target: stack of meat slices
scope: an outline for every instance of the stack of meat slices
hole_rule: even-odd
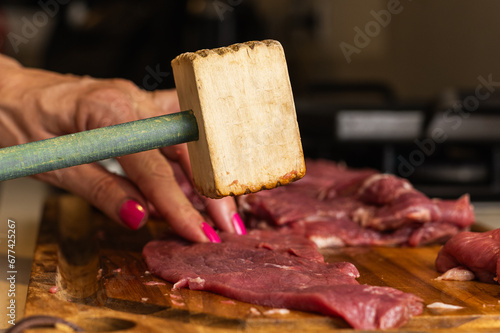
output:
[[[371,169],[351,169],[333,162],[324,160],[308,160],[306,164],[307,172],[304,178],[292,184],[269,191],[263,191],[238,198],[239,207],[250,225],[259,228],[273,227],[289,229],[314,241],[320,248],[331,247],[377,245],[384,246],[402,245],[416,246],[445,241],[461,231],[466,230],[475,220],[473,209],[467,194],[456,200],[447,200],[431,199],[415,189],[408,181],[389,174],[383,174]]]

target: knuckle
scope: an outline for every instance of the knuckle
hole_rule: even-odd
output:
[[[192,227],[197,223],[202,223],[202,218],[197,210],[195,210],[192,205],[187,202],[183,204],[178,204],[173,211],[165,212],[166,219],[171,226],[178,231],[186,230]]]
[[[21,97],[22,105],[28,108],[37,109],[41,109],[43,110],[45,105],[45,101],[43,91],[43,89],[39,88],[34,88],[32,89],[31,89],[29,94],[23,94]]]
[[[162,179],[166,181],[175,181],[175,179],[173,171],[171,167],[166,161],[162,161],[154,160],[155,161],[150,161],[150,166],[149,170],[151,175],[156,178]]]
[[[134,115],[134,104],[129,95],[123,91],[115,87],[108,87],[100,87],[89,92],[82,96],[78,102],[77,111],[77,127],[81,130],[103,127],[121,123],[132,120],[135,120]]]
[[[140,173],[138,176],[143,182],[147,179],[151,179],[155,181],[155,183],[169,183],[176,182],[173,170],[169,163],[165,159],[161,158],[148,158],[143,160],[144,166],[144,170],[147,170],[147,172]]]
[[[115,79],[110,79],[110,81],[112,84],[117,86],[120,87],[126,91],[133,92],[135,92],[139,90],[139,89],[136,84],[135,84],[131,81],[125,79],[119,78],[113,78]]]
[[[86,103],[99,104],[105,104],[116,101],[121,101],[129,99],[127,94],[123,91],[117,87],[108,85],[100,85],[89,91],[83,96],[82,101]]]

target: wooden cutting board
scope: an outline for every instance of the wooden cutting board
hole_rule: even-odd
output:
[[[149,240],[158,237],[167,231],[164,223],[151,221],[147,227],[137,232],[129,231],[117,226],[75,196],[59,196],[49,200],[46,206],[35,253],[28,293],[26,315],[48,314],[60,317],[81,326],[87,331],[170,332],[306,332],[353,331],[343,320],[295,310],[285,314],[270,308],[236,301],[210,293],[183,289],[171,292],[172,285],[150,275],[141,257],[142,246]],[[472,282],[450,282],[434,280],[439,275],[433,267],[439,246],[416,248],[376,248],[366,247],[323,250],[326,261],[349,261],[356,265],[361,275],[359,283],[393,287],[422,297],[426,305],[437,302],[461,306],[459,310],[435,310],[425,307],[423,314],[412,319],[402,330],[407,331],[427,331],[433,329],[441,331],[457,331],[500,330],[500,285]],[[58,290],[54,294],[49,291],[57,284]]]

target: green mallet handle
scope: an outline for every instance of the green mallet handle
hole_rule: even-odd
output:
[[[0,181],[12,179],[102,160],[172,145],[198,140],[198,127],[192,111],[184,111],[178,113],[140,120],[82,132],[0,149]]]

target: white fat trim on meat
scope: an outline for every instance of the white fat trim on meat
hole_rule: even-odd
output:
[[[261,314],[261,313],[257,308],[253,307],[252,306],[249,310],[249,315],[258,316],[262,315]]]
[[[236,302],[232,300],[221,300],[220,302],[221,304],[236,305]]]
[[[357,209],[352,213],[352,220],[362,226],[366,226],[373,217],[374,213],[373,209],[366,208],[362,207],[361,207]]]
[[[320,222],[325,220],[325,217],[335,218],[336,219],[340,219],[346,217],[346,213],[344,212],[335,212],[334,214],[328,213],[324,211],[318,210],[315,215],[312,215],[302,219],[300,220],[303,222],[309,223],[310,222]]]
[[[412,212],[407,215],[407,218],[419,222],[427,222],[432,220],[430,210],[426,208],[420,208],[416,211]]]
[[[391,178],[395,176],[390,174],[386,174],[382,173],[383,174],[376,174],[369,177],[364,181],[362,185],[359,189],[358,191],[358,195],[362,195],[366,189],[376,182],[387,178]],[[398,197],[403,193],[407,192],[415,188],[411,185],[411,183],[405,180],[403,183],[403,186],[396,191],[397,194],[393,197]]]
[[[180,300],[181,300],[184,298],[180,295],[179,295],[171,293],[170,296],[171,299]]]
[[[388,178],[391,176],[388,174],[376,174],[367,178],[363,183],[358,190],[358,194],[360,194],[361,195],[366,189],[367,188],[373,184],[373,183],[386,178]]]
[[[188,282],[187,279],[182,279],[180,280],[173,285],[172,290],[176,290],[187,286]]]
[[[435,302],[433,303],[429,304],[428,303],[427,308],[435,309],[452,310],[459,310],[464,308],[465,307],[439,302]]]
[[[186,304],[185,303],[181,301],[177,301],[173,299],[171,299],[171,302],[173,306],[177,306],[179,307],[186,306]]]
[[[290,310],[282,308],[276,308],[278,309],[273,309],[263,312],[264,315],[275,315],[273,314],[285,315],[290,313]]]
[[[455,267],[451,269],[450,269],[438,277],[437,276],[436,280],[453,281],[470,281],[475,279],[476,278],[474,273],[468,269],[462,266],[458,266],[460,267]]]
[[[334,236],[328,237],[314,236],[310,236],[309,239],[316,244],[318,248],[332,248],[343,247],[346,245],[345,244],[341,238]]]
[[[150,281],[142,283],[147,286],[153,286],[162,285],[166,285],[166,283],[162,282],[153,281]]]
[[[172,290],[176,290],[185,287],[190,287],[191,284],[198,284],[202,286],[205,282],[205,280],[199,277],[195,278],[185,278],[180,280],[173,285]]]
[[[365,290],[369,292],[373,295],[383,295],[387,292],[386,291],[375,286],[366,286],[366,288]]]
[[[279,265],[270,263],[264,263],[264,266],[270,266],[286,270],[295,270],[295,268],[290,266]]]

